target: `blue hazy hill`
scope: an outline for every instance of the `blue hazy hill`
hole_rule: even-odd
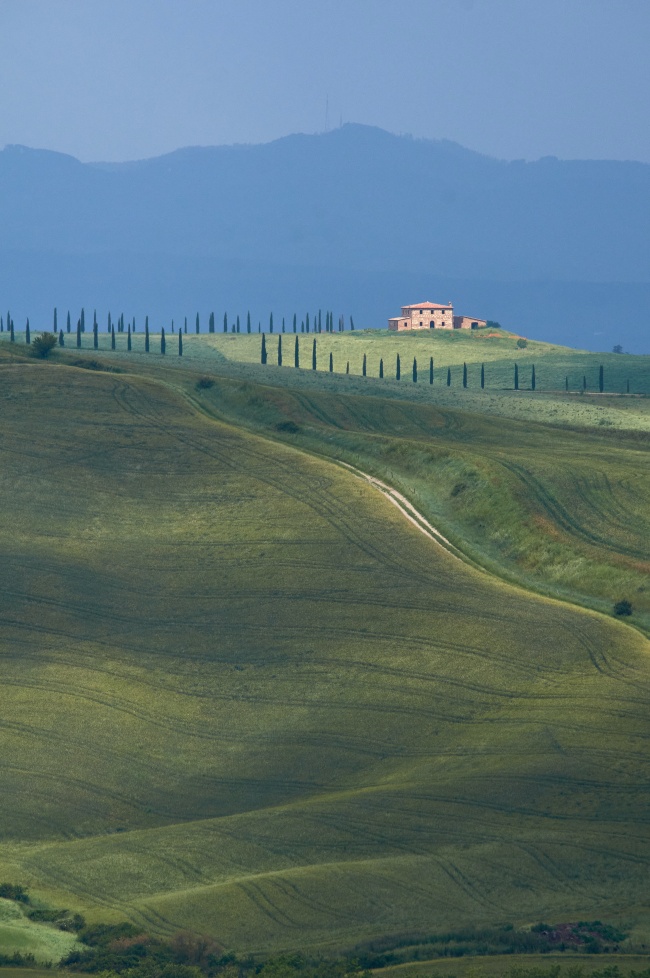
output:
[[[0,153],[0,305],[34,318],[49,317],[52,305],[75,310],[81,306],[162,318],[252,310],[255,319],[324,307],[354,313],[357,325],[380,326],[405,303],[427,298],[454,302],[459,312],[500,320],[509,329],[597,349],[619,343],[640,353],[650,349],[646,339],[650,305],[650,165],[632,162],[540,160],[533,162],[494,160],[445,141],[414,140],[355,124],[325,134],[290,136],[265,145],[186,148],[155,159],[119,164],[83,163],[62,154],[11,146]]]

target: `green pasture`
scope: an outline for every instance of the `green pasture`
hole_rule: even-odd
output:
[[[601,426],[576,430],[451,410],[438,406],[330,392],[267,388],[219,377],[212,386],[196,395],[205,409],[317,453],[345,461],[394,485],[458,546],[484,566],[534,588],[611,613],[614,603],[625,596],[635,608],[634,623],[650,632],[650,478],[647,435],[635,430],[615,432]]]
[[[650,957],[641,955],[623,955],[619,954],[589,955],[572,952],[524,955],[491,955],[468,958],[443,958],[382,968],[373,972],[381,978],[552,978],[587,978],[595,972],[603,976],[616,974],[627,975],[646,971],[650,966]]]
[[[0,955],[8,956],[15,953],[32,954],[38,962],[55,964],[72,950],[77,943],[75,934],[67,933],[47,924],[33,922],[25,916],[20,905],[8,900],[0,898]],[[8,978],[8,969],[3,968],[0,973]],[[16,969],[25,974],[25,969]],[[30,970],[30,975],[36,976]]]
[[[92,920],[130,920],[158,934],[190,928],[241,952],[317,947],[340,948],[374,936],[471,924],[586,919],[618,920],[634,937],[648,925],[650,645],[640,632],[606,616],[528,593],[467,565],[422,535],[385,498],[346,470],[296,446],[254,432],[224,415],[247,401],[245,424],[287,416],[286,392],[221,380],[201,394],[189,368],[142,376],[4,358],[0,363],[1,430],[2,670],[0,721],[3,729],[0,873],[56,906],[80,910]],[[407,408],[393,401],[362,409],[341,399],[337,415],[331,402],[304,400],[300,419],[310,448],[354,427],[360,446],[376,439],[374,413],[383,409],[390,431],[403,417],[407,465],[419,432],[457,431],[448,446],[449,484],[468,483],[453,499],[467,498],[479,454],[472,421],[443,411],[407,423]],[[504,448],[488,424],[481,477],[489,486]],[[610,530],[612,552],[643,545],[619,525]],[[641,485],[626,445],[612,440],[629,481]],[[402,442],[395,431],[393,457],[399,461]],[[584,451],[603,454],[598,440]]]

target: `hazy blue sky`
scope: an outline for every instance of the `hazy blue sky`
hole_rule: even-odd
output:
[[[18,143],[68,152],[84,160],[124,160],[156,155],[184,145],[262,142],[293,132],[318,132],[326,128],[326,101],[329,97],[329,128],[350,120],[427,138],[448,138],[496,157],[529,159],[545,156],[650,160],[650,0],[0,0],[0,145]]]

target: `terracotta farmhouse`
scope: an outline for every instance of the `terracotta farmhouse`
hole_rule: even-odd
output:
[[[445,305],[427,302],[402,307],[401,316],[389,319],[388,324],[389,330],[398,331],[420,329],[476,329],[487,325],[487,321],[464,316],[454,316],[452,303]]]

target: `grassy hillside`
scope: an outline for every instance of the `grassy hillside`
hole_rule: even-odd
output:
[[[26,917],[20,905],[8,900],[0,898],[0,955],[10,956],[16,952],[23,954],[32,954],[39,963],[55,963],[71,951],[77,942],[75,935],[41,923],[36,923]],[[2,975],[9,977],[3,967]]]
[[[0,689],[3,734],[0,875],[97,919],[126,917],[164,934],[184,927],[211,934],[237,950],[347,945],[370,936],[468,923],[595,918],[619,919],[633,928],[645,927],[650,840],[647,809],[650,660],[643,635],[612,619],[520,591],[460,562],[419,533],[389,502],[344,469],[210,417],[183,394],[184,374],[176,372],[165,381],[54,365],[4,362],[0,369],[3,403],[0,531],[3,683]]]

